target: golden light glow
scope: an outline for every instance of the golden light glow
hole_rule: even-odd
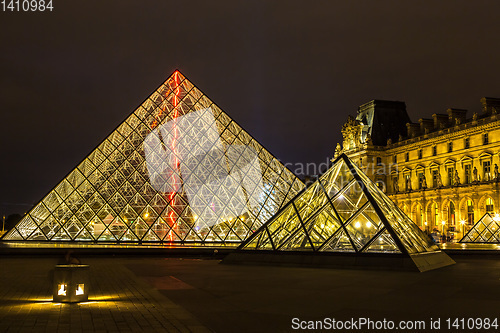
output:
[[[83,295],[84,293],[84,284],[78,284],[76,290],[76,295]]]
[[[355,224],[355,228],[360,228],[361,226],[360,222],[356,222]]]
[[[146,212],[144,215],[145,218],[148,218],[149,217],[149,213]]]
[[[367,229],[368,228],[371,228],[372,226],[372,224],[369,220],[366,224]]]
[[[58,287],[58,295],[66,296],[66,284],[59,284]]]

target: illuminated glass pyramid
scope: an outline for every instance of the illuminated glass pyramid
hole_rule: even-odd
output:
[[[479,221],[475,223],[471,230],[465,234],[465,235],[460,241],[460,243],[493,243],[497,244],[500,243],[500,218],[497,216],[493,217],[487,212]]]
[[[350,161],[346,155],[341,155],[328,170],[312,185],[294,198],[269,221],[238,248],[242,250],[300,251],[309,252],[349,252],[358,254],[369,253],[391,253],[412,254],[439,251],[439,249],[360,169]]]
[[[140,242],[191,244],[238,244],[254,232],[304,187],[303,183],[179,72],[177,71],[162,85],[51,191],[5,236],[3,240],[46,241]]]

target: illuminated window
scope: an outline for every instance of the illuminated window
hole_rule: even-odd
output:
[[[448,213],[448,223],[451,225],[455,225],[455,207],[454,203],[450,201]]]
[[[473,225],[474,223],[474,209],[472,200],[467,200],[467,222],[469,225]]]
[[[65,284],[58,284],[58,295],[62,296],[66,296],[67,290],[67,285]]]
[[[489,198],[486,200],[486,204],[485,206],[486,212],[492,214],[494,210],[494,206],[493,201],[491,198]]]
[[[439,187],[438,186],[438,170],[436,169],[437,170],[432,170],[432,184],[433,188]]]
[[[472,165],[468,164],[464,166],[464,184],[470,184],[472,179],[471,178],[471,166]]]
[[[454,168],[452,167],[448,167],[447,171],[448,177],[448,184],[449,186],[453,186],[454,184]]]
[[[437,224],[438,218],[438,208],[437,203],[433,203],[431,206],[431,220],[434,226],[438,225]]]
[[[421,205],[417,205],[415,215],[415,222],[418,226],[422,227],[423,225],[423,210]]]
[[[483,180],[486,181],[487,181],[491,179],[491,173],[490,175],[491,167],[491,161],[487,160],[488,161],[483,161]]]
[[[419,174],[418,172],[419,185],[419,189],[423,189],[424,185],[423,187],[424,174],[425,173],[421,172]]]
[[[77,284],[76,293],[76,295],[83,295],[84,293],[84,284]]]

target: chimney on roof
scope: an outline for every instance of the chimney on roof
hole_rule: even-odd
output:
[[[450,125],[458,125],[465,122],[466,120],[466,116],[467,110],[463,109],[460,109],[451,108],[447,109],[448,116],[448,120]]]
[[[422,134],[426,134],[433,131],[434,127],[434,123],[433,119],[421,118],[420,120],[419,118],[420,127],[420,131]]]
[[[442,114],[434,114],[432,115],[434,123],[434,128],[435,130],[439,130],[444,128],[448,126],[448,115]]]
[[[420,136],[420,124],[416,123],[408,123],[406,124],[407,128],[407,135],[409,138],[413,138],[419,136]]]
[[[480,101],[482,105],[483,113],[488,114],[488,115],[495,114],[500,112],[500,98],[483,97]]]

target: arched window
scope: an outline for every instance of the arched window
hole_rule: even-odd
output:
[[[423,210],[421,205],[419,203],[416,207],[415,218],[415,222],[418,226],[423,227]]]
[[[474,223],[474,208],[472,200],[467,200],[466,204],[467,206],[467,222],[469,225],[473,225]]]
[[[448,223],[451,225],[455,225],[455,207],[454,203],[450,201],[449,205],[448,216]]]
[[[491,198],[487,198],[485,205],[486,212],[492,214],[494,210],[494,206],[493,201]]]
[[[438,208],[437,203],[433,203],[431,206],[431,211],[432,217],[431,215],[433,225],[436,226],[438,222]]]

